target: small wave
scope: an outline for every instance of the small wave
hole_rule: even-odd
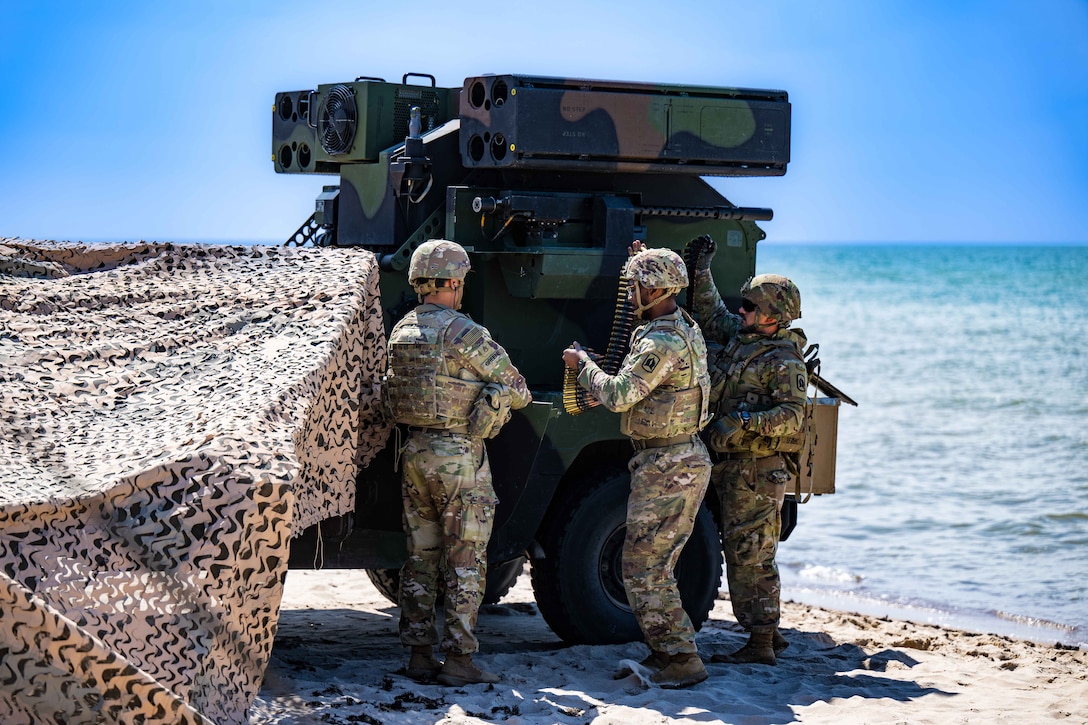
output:
[[[1033,628],[1050,629],[1068,632],[1069,633],[1076,631],[1077,627],[1040,618],[1030,617],[1002,611],[997,610],[993,611],[994,616],[1000,619]]]
[[[1044,516],[1045,519],[1049,521],[1060,522],[1069,522],[1088,521],[1088,512],[1072,511],[1059,513],[1049,513]]]
[[[1065,639],[1067,644],[1088,648],[1088,632],[1085,628],[996,610],[985,611],[940,605],[913,598],[894,597],[856,590],[847,591],[821,586],[784,586],[782,592],[783,599],[842,612],[854,612],[866,615],[954,628],[970,631],[1010,636],[1039,643],[1051,643],[1057,638]]]
[[[860,583],[864,580],[862,576],[843,570],[830,567],[815,565],[807,565],[800,568],[798,572],[799,577],[806,580],[824,583],[846,584],[853,583]]]

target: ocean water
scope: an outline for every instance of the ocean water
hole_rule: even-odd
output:
[[[800,506],[798,528],[779,550],[784,598],[835,608],[1088,647],[1088,246],[793,244],[762,244],[756,271],[789,275],[801,289],[803,317],[797,323],[820,348],[823,376],[860,403],[840,408],[835,495],[816,497]]]

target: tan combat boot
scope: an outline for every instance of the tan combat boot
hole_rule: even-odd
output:
[[[411,655],[405,675],[419,683],[429,683],[434,682],[436,675],[440,672],[442,665],[434,655],[432,646],[428,645],[411,646]]]
[[[647,668],[651,673],[655,673],[668,665],[670,661],[670,657],[667,653],[651,650],[650,654],[640,662],[641,666]],[[613,679],[617,680],[626,678],[635,673],[630,667],[624,666],[613,675]]]
[[[705,666],[697,653],[684,653],[671,656],[668,664],[652,676],[651,680],[656,684],[665,689],[677,689],[692,686],[706,680],[708,676]]]
[[[441,684],[449,686],[460,686],[468,684],[497,683],[500,679],[496,674],[480,669],[472,660],[471,654],[456,655],[448,654],[445,662],[437,676],[437,681]]]
[[[734,664],[745,663],[762,664],[774,666],[777,662],[773,642],[773,630],[752,631],[748,642],[738,650],[730,654],[720,654],[712,656],[711,661],[715,663],[729,663]]]

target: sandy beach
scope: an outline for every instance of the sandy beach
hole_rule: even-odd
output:
[[[784,602],[783,629],[791,644],[776,666],[708,664],[710,679],[690,689],[668,690],[646,686],[636,675],[613,681],[612,674],[626,660],[639,661],[648,651],[643,643],[607,646],[566,646],[551,632],[537,611],[527,571],[501,602],[483,609],[478,627],[482,647],[477,660],[503,677],[499,684],[455,688],[417,684],[402,675],[407,656],[397,637],[398,609],[380,595],[363,572],[340,570],[313,571],[291,570],[287,578],[278,631],[263,686],[250,711],[250,723],[715,723],[973,723],[1057,721],[1088,724],[1088,652],[1055,643],[1042,643],[836,611],[792,602]],[[704,657],[731,650],[744,641],[726,599],[720,599],[696,640]]]

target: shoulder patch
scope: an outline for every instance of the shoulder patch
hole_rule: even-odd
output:
[[[483,332],[481,327],[465,317],[454,321],[449,328],[452,335],[452,344],[456,345],[460,345],[469,350],[479,343],[483,336]]]
[[[643,358],[641,365],[647,372],[653,372],[660,363],[660,357],[655,354],[650,354]]]
[[[796,382],[798,390],[804,391],[806,387],[806,381],[804,375],[798,374],[796,378]]]
[[[478,344],[482,338],[482,333],[479,328],[473,327],[464,332],[455,343],[463,344],[466,348],[471,348]]]

